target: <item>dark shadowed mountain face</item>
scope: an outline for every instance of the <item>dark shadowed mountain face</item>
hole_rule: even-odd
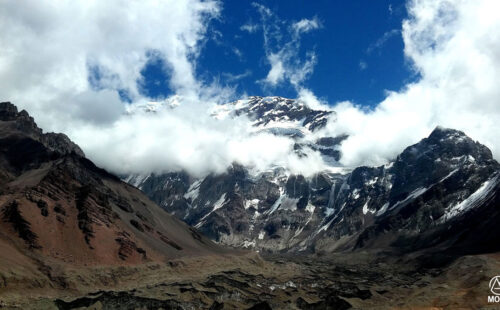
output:
[[[14,105],[6,102],[0,104],[0,245],[2,249],[0,256],[3,263],[12,261],[14,257],[37,257],[37,261],[52,259],[73,264],[98,265],[118,265],[143,263],[188,256],[209,255],[225,252],[215,244],[184,223],[168,214],[148,199],[143,193],[96,166],[86,158],[80,148],[62,134],[43,133],[26,111],[18,112]]]
[[[442,246],[459,250],[465,247],[464,242],[477,245],[477,252],[497,249],[488,234],[480,233],[480,218],[485,216],[483,225],[495,226],[500,183],[500,167],[487,147],[469,138],[463,132],[438,127],[428,137],[404,150],[393,162],[379,167],[362,167],[337,173],[325,171],[310,177],[294,175],[279,167],[258,173],[251,173],[249,168],[235,164],[224,173],[196,179],[183,172],[128,177],[127,181],[144,191],[149,197],[174,215],[197,228],[212,239],[224,244],[273,252],[286,251],[326,252],[364,248],[396,248],[403,251],[411,251],[427,247]],[[332,112],[314,111],[293,100],[276,97],[251,97],[249,101],[232,103],[232,113],[249,115],[255,122],[256,127],[282,134],[286,131],[275,129],[287,127],[286,133],[297,139],[295,152],[304,147],[299,138],[324,125],[317,120],[336,115]],[[306,146],[328,152],[335,162],[341,156],[336,147],[347,137],[322,137],[315,144]],[[306,123],[306,119],[315,119],[313,128]],[[482,236],[483,240],[475,242],[473,234]],[[303,121],[295,127],[288,124],[297,120]]]

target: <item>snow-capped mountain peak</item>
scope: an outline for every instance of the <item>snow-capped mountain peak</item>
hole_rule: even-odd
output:
[[[427,247],[445,228],[460,226],[464,216],[474,210],[484,210],[500,194],[500,165],[493,159],[489,150],[460,131],[438,127],[426,138],[407,148],[393,161],[386,165],[378,167],[361,167],[341,173],[326,171],[307,177],[292,174],[278,167],[261,173],[251,173],[247,166],[233,165],[225,173],[194,179],[183,172],[149,176],[138,186],[163,207],[218,242],[269,251],[330,251],[334,249],[382,246]],[[269,105],[294,106],[294,102],[288,102],[273,98],[262,101],[261,97],[256,97],[249,102],[235,104],[245,111],[258,111]],[[336,145],[346,137],[319,139],[315,145],[320,146]],[[420,231],[425,231],[430,239],[401,243],[402,239],[417,240]]]

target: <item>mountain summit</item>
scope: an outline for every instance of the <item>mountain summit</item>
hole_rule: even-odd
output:
[[[42,144],[46,148],[51,151],[61,154],[61,155],[74,153],[82,157],[85,157],[83,151],[64,134],[60,133],[45,133],[38,127],[33,118],[29,115],[27,111],[23,110],[19,112],[16,106],[9,102],[0,102],[0,117],[1,125],[0,132],[2,138],[6,135],[13,135],[17,134],[26,136]]]

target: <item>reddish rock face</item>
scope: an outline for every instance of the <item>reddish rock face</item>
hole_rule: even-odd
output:
[[[135,188],[121,181],[113,175],[97,167],[86,158],[79,147],[62,134],[44,134],[25,110],[18,112],[16,107],[9,103],[0,103],[0,237],[2,245],[12,250],[0,252],[0,262],[6,262],[15,256],[35,256],[42,260],[47,258],[73,264],[98,265],[111,265],[134,264],[188,256],[216,254],[225,251],[204,237],[193,233],[189,226],[171,216],[156,205]]]

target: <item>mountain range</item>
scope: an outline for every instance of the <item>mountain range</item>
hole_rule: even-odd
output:
[[[196,228],[217,243],[273,253],[284,252],[320,253],[370,248],[395,248],[401,251],[412,251],[432,247],[443,247],[465,252],[498,250],[494,237],[498,233],[497,229],[500,186],[500,166],[489,149],[460,131],[438,127],[427,137],[408,147],[393,160],[380,167],[343,167],[339,162],[342,155],[339,146],[348,135],[316,137],[319,130],[336,117],[335,111],[314,110],[301,101],[277,97],[252,97],[218,107],[212,114],[215,118],[244,116],[251,119],[256,132],[264,131],[294,139],[293,152],[306,157],[309,151],[319,152],[327,165],[326,169],[310,176],[292,173],[282,166],[276,166],[264,171],[258,171],[235,162],[225,173],[208,175],[199,179],[183,171],[126,176],[124,180],[140,189],[168,212]]]

